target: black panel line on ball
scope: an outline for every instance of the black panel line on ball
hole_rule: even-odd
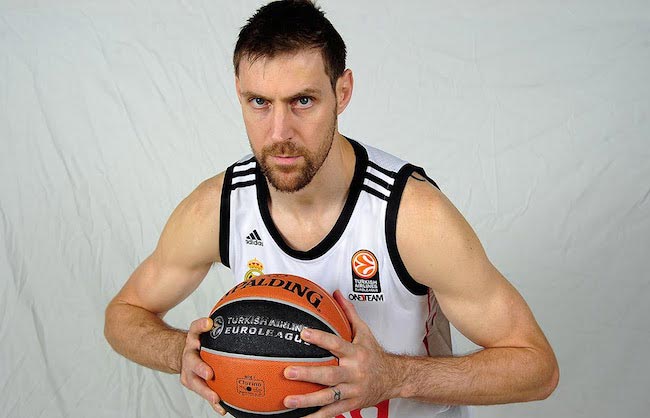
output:
[[[303,362],[307,363],[324,362],[336,359],[337,357],[333,356],[323,357],[306,358],[292,357],[280,357],[262,356],[243,354],[225,352],[211,349],[202,346],[200,350],[212,354],[230,358],[251,359],[266,361],[289,362],[294,363],[298,363]]]
[[[319,321],[325,324],[336,336],[341,337],[337,331],[335,327],[334,327],[322,317],[314,315],[311,311],[307,310],[300,306],[286,301],[272,298],[254,297],[243,297],[227,302],[222,305],[220,305],[218,309],[229,304],[245,300],[250,301],[254,301],[258,300],[263,301],[267,301],[279,304],[287,305],[306,313],[314,318]],[[212,311],[211,315],[214,313]]]
[[[220,401],[222,402],[231,408],[235,410],[250,414],[269,415],[276,415],[278,414],[291,412],[296,410],[295,408],[293,409],[287,409],[274,411],[266,412],[252,411],[244,409],[243,408],[234,406],[222,400]]]

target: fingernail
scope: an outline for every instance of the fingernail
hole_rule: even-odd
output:
[[[296,408],[298,407],[298,403],[297,400],[293,399],[289,399],[286,403],[286,406],[289,408]]]
[[[215,411],[220,414],[224,416],[225,412],[224,408],[220,405],[219,401],[213,398],[212,402],[212,406]]]
[[[311,330],[308,328],[304,328],[301,333],[303,338],[309,338],[312,334]]]
[[[288,368],[285,373],[285,376],[290,379],[293,379],[297,377],[298,375],[297,371],[296,370],[292,368]]]

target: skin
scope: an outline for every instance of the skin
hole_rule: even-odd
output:
[[[432,289],[450,322],[466,336],[485,349],[467,356],[446,358],[408,357],[385,352],[354,308],[337,290],[334,295],[353,325],[353,341],[349,343],[333,335],[315,330],[303,330],[302,339],[327,349],[339,357],[339,367],[287,367],[284,377],[338,387],[342,400],[334,402],[334,391],[329,388],[305,395],[287,396],[286,407],[325,406],[309,417],[322,418],[377,404],[384,399],[402,397],[443,404],[490,404],[544,399],[555,389],[558,379],[558,366],[552,350],[522,297],[488,260],[478,238],[462,216],[440,191],[421,179],[411,178],[407,183],[397,217],[397,246],[408,271],[416,280]],[[254,61],[242,60],[236,86],[251,147],[268,174],[271,216],[286,242],[295,249],[309,250],[321,241],[332,228],[342,210],[354,172],[355,156],[350,144],[338,131],[336,117],[346,109],[353,91],[353,75],[348,69],[339,79],[333,92],[319,52],[308,50]],[[207,400],[219,414],[225,414],[218,397],[204,382],[213,377],[213,370],[199,358],[199,334],[211,330],[212,320],[203,317],[193,322],[188,331],[173,329],[164,322],[165,314],[195,290],[213,263],[219,261],[218,218],[223,172],[199,185],[173,212],[153,253],[137,268],[106,309],[105,336],[114,349],[134,361],[151,368],[181,375],[181,383]]]

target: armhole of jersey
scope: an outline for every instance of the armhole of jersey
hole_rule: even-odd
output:
[[[409,177],[414,172],[421,175],[437,188],[439,188],[435,182],[427,176],[423,169],[410,164],[406,164],[400,169],[396,175],[395,182],[387,205],[386,214],[386,236],[388,252],[393,265],[401,282],[412,294],[421,296],[426,295],[428,291],[428,287],[419,283],[409,274],[403,261],[398,251],[396,236],[397,217],[403,192]]]
[[[233,166],[230,166],[225,172],[223,184],[221,193],[219,233],[219,247],[221,262],[224,266],[230,268],[229,257],[229,246],[230,224],[230,196],[232,188],[231,185],[232,182]]]

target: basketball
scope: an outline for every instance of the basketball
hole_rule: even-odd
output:
[[[322,385],[285,379],[283,372],[288,365],[313,366],[327,366],[338,365],[338,358],[328,351],[302,341],[300,337],[301,330],[306,327],[336,334],[347,341],[351,341],[351,327],[341,308],[329,293],[312,281],[298,276],[283,274],[270,274],[254,277],[238,284],[230,290],[217,302],[210,315],[214,325],[211,331],[201,334],[201,358],[214,370],[214,378],[207,381],[208,386],[220,396],[222,406],[236,418],[302,417],[320,408],[287,409],[282,401],[287,395],[308,393],[323,389]]]

